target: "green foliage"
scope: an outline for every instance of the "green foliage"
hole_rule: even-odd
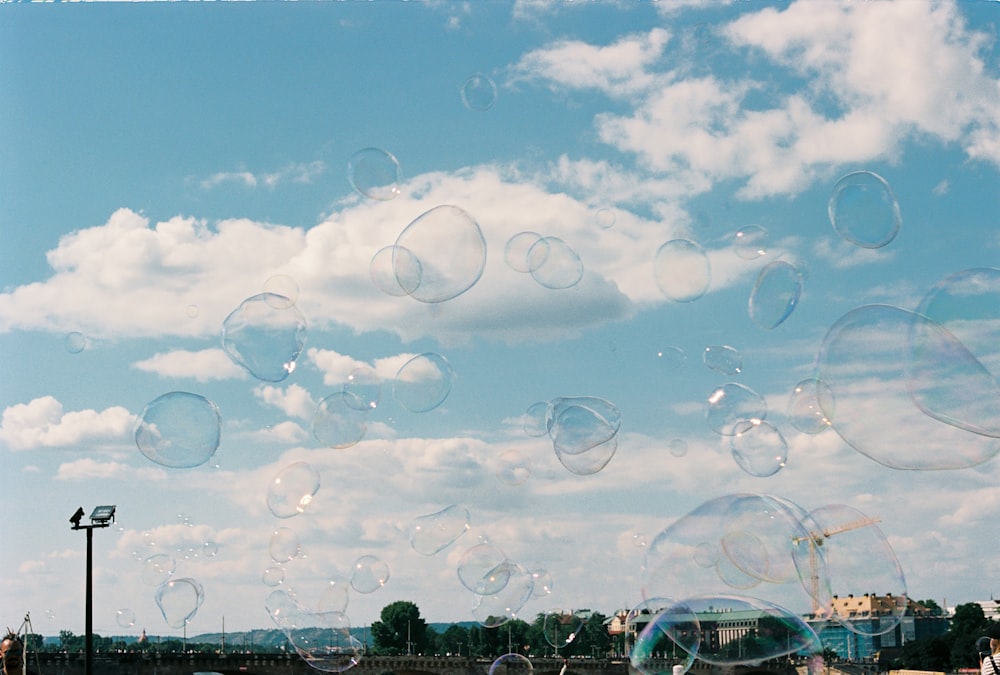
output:
[[[411,601],[396,601],[386,606],[381,610],[380,619],[371,625],[371,630],[374,641],[374,653],[384,655],[417,654],[428,652],[430,645],[427,623],[421,618],[418,606]]]

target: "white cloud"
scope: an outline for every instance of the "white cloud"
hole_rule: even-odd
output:
[[[317,405],[307,390],[296,384],[291,384],[285,389],[269,385],[260,385],[253,390],[254,396],[264,403],[277,408],[289,416],[301,419],[311,419],[315,412]]]
[[[314,162],[290,164],[276,171],[256,174],[246,170],[227,172],[219,172],[199,181],[200,187],[205,190],[210,190],[221,185],[234,183],[249,188],[254,188],[260,186],[272,189],[283,183],[311,183],[327,169],[323,161],[312,161]]]
[[[96,479],[103,479],[124,480],[128,481],[139,480],[161,481],[167,479],[167,473],[161,469],[149,467],[145,467],[138,470],[133,466],[118,462],[100,462],[91,458],[85,458],[61,464],[56,472],[55,479],[63,481],[86,481]]]
[[[0,426],[0,441],[13,450],[35,449],[41,447],[66,447],[103,441],[120,441],[126,438],[134,429],[135,417],[123,407],[111,407],[102,411],[88,410],[66,412],[60,402],[51,395],[33,399],[28,404],[17,404],[4,409]]]
[[[241,379],[246,377],[246,371],[235,364],[222,349],[208,349],[199,351],[175,350],[156,354],[149,358],[131,364],[136,369],[166,377],[179,378],[192,378],[199,382],[227,379]]]

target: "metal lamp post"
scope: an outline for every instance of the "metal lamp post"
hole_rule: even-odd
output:
[[[70,519],[73,530],[85,530],[87,535],[86,578],[85,623],[85,675],[93,675],[93,634],[92,619],[93,609],[92,558],[92,536],[94,528],[106,528],[114,521],[116,507],[112,505],[96,506],[89,518],[90,525],[82,525],[81,521],[85,513],[82,507],[77,509]]]

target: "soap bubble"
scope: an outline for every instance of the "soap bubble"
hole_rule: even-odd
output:
[[[205,541],[202,545],[201,553],[203,557],[211,558],[217,556],[219,547],[217,543],[213,541]]]
[[[88,342],[86,337],[82,332],[72,331],[65,336],[64,342],[64,346],[67,352],[71,354],[78,354],[86,349]]]
[[[563,609],[555,609],[545,612],[543,620],[543,636],[547,643],[558,650],[570,644],[577,638],[584,627],[589,616],[588,612]]]
[[[821,397],[833,404],[833,398],[825,384],[815,378],[806,378],[795,385],[789,400],[787,412],[787,417],[794,427],[803,433],[816,434],[828,428],[830,424],[819,403]],[[824,394],[819,393],[825,390]]]
[[[348,375],[342,391],[346,394],[343,401],[350,406],[357,406],[358,410],[371,410],[376,409],[381,399],[382,380],[371,367],[364,366],[355,369]]]
[[[621,413],[613,403],[597,397],[579,396],[575,397],[558,397],[552,400],[547,411],[547,428],[557,457],[566,469],[579,475],[589,475],[599,472],[610,462],[618,448],[618,433],[621,423]]]
[[[299,294],[299,288],[297,283],[291,276],[283,274],[278,274],[270,277],[265,281],[263,288],[265,299],[271,306],[277,309],[286,309],[297,303]]]
[[[120,627],[128,629],[134,626],[136,622],[134,610],[123,608],[116,611],[116,622]]]
[[[707,346],[702,355],[704,365],[713,370],[728,375],[734,375],[739,374],[742,370],[743,362],[741,353],[736,349],[730,346],[722,345]]]
[[[508,581],[509,576],[497,576],[497,571],[502,569],[507,560],[505,554],[499,549],[487,542],[482,542],[467,549],[460,558],[457,569],[458,576],[461,582],[468,590],[481,595],[493,594],[499,592]]]
[[[362,196],[381,201],[388,201],[399,195],[400,168],[397,158],[387,151],[377,148],[369,147],[357,151],[350,159],[348,163],[348,176],[351,186]]]
[[[262,582],[265,586],[274,587],[278,586],[284,583],[285,575],[284,567],[273,565],[264,570],[262,577]]]
[[[759,273],[749,299],[749,316],[756,325],[766,330],[775,328],[784,322],[797,306],[802,288],[802,279],[797,267],[780,260],[771,263],[763,268]]]
[[[160,586],[157,590],[155,599],[167,624],[174,628],[181,628],[187,625],[195,615],[204,601],[204,592],[200,583],[190,578],[181,578],[168,581]]]
[[[286,563],[294,559],[300,555],[301,551],[301,547],[299,537],[292,529],[285,527],[281,527],[274,530],[271,535],[269,543],[269,553],[272,560],[277,563]]]
[[[308,462],[296,462],[284,468],[269,484],[267,494],[267,505],[272,514],[279,518],[289,518],[304,512],[320,488],[320,475]]]
[[[756,225],[750,225],[739,230],[735,235],[733,243],[733,247],[737,255],[744,260],[753,260],[764,256],[767,252],[766,245],[767,233],[765,229]]]
[[[880,519],[869,517],[852,507],[844,505],[827,505],[810,511],[809,515],[819,529],[813,532],[812,549],[822,546],[830,591],[834,596],[850,603],[850,595],[859,588],[878,589],[879,596],[867,593],[857,598],[859,609],[869,602],[879,617],[879,621],[865,622],[851,621],[852,607],[832,607],[826,611],[850,631],[865,635],[879,635],[891,632],[899,625],[907,606],[907,589],[903,571],[893,550],[877,523]]]
[[[494,660],[489,669],[487,675],[531,675],[533,672],[533,666],[530,660],[525,656],[518,653],[507,653]]]
[[[738,466],[750,475],[757,477],[766,477],[774,475],[785,466],[787,459],[787,443],[780,431],[769,422],[758,420],[738,423],[735,435],[731,437],[730,445],[732,454]]]
[[[336,611],[345,612],[349,602],[349,594],[350,580],[343,577],[338,574],[328,579],[323,591],[320,594],[317,604],[318,610],[323,612],[330,611]]]
[[[686,605],[667,598],[649,598],[631,609],[626,615],[625,626],[627,633],[636,635],[629,657],[631,666],[644,675],[657,675],[668,672],[674,674],[679,666],[681,673],[688,671],[696,658],[701,642],[701,625],[697,616]],[[664,663],[663,654],[672,654],[670,662]],[[679,657],[679,664],[671,663]]]
[[[529,258],[529,252],[536,242],[541,239],[541,235],[530,231],[525,231],[513,235],[507,242],[505,246],[505,262],[512,269],[518,272],[524,273],[528,273],[532,271],[531,262]]]
[[[560,290],[572,287],[579,283],[583,276],[584,268],[578,254],[567,244],[562,240],[556,237],[541,237],[531,245],[527,257],[527,263],[532,277],[541,285],[549,289]]]
[[[505,584],[493,593],[474,593],[472,615],[484,627],[493,628],[501,625],[518,616],[518,613],[532,595],[534,587],[534,580],[531,574],[521,566],[510,561],[506,561],[503,565]]]
[[[223,348],[233,362],[247,370],[255,378],[270,382],[280,382],[286,379],[293,370],[305,343],[306,327],[305,318],[295,305],[286,298],[269,293],[261,293],[245,300],[224,320],[222,332]]]
[[[176,568],[176,562],[173,557],[167,554],[155,554],[143,560],[141,575],[140,577],[143,583],[150,586],[158,586],[170,579]]]
[[[312,669],[324,672],[343,672],[358,664],[361,658],[362,646],[359,640],[353,637],[348,617],[342,611],[309,611],[302,607],[293,596],[284,590],[275,590],[265,599],[265,608],[275,625],[279,627],[298,654]]]
[[[899,205],[889,185],[880,175],[867,171],[858,171],[846,175],[835,184],[828,205],[828,215],[835,231],[844,239],[851,243],[864,248],[877,249],[889,244],[897,235],[901,226],[901,215]]]
[[[1000,351],[997,347],[1000,329],[1000,270],[989,268],[975,268],[951,275],[935,285],[922,301],[916,313],[928,320],[912,322],[909,338],[911,363],[909,374],[909,385],[915,403],[924,413],[941,422],[984,436],[1000,437],[1000,384],[996,381],[1000,370]]]
[[[550,573],[544,569],[539,569],[531,572],[533,586],[532,595],[533,598],[540,598],[551,594],[553,587],[553,581]]]
[[[668,447],[670,454],[675,457],[682,457],[686,455],[688,451],[688,445],[686,441],[676,437],[669,442]]]
[[[443,205],[430,209],[412,221],[398,236],[393,253],[393,269],[400,288],[408,289],[411,297],[424,303],[437,303],[447,301],[464,293],[479,281],[486,264],[486,242],[479,225],[471,215],[457,206]]]
[[[739,430],[738,425],[743,422],[753,422],[765,419],[767,414],[766,400],[759,394],[750,388],[738,383],[726,383],[712,392],[706,400],[706,420],[710,429],[721,435],[732,436]]]
[[[419,262],[411,252],[404,247],[394,246],[387,246],[378,250],[370,262],[369,271],[370,277],[376,288],[389,295],[396,296],[406,296],[414,291],[420,280]],[[397,263],[399,268],[399,276],[396,267]]]
[[[221,438],[221,414],[215,403],[204,397],[193,393],[175,391],[162,395],[146,405],[140,416],[134,435],[137,446],[141,453],[155,463],[172,468],[189,468],[201,465],[208,461],[218,448]]]
[[[679,373],[685,366],[687,362],[687,356],[681,348],[673,346],[667,346],[657,352],[658,365],[661,365],[668,373],[673,374]]]
[[[394,394],[396,399],[403,407],[412,412],[427,412],[441,405],[450,393],[453,373],[450,365],[444,357],[435,353],[424,353],[409,359],[397,372],[394,383]]]
[[[509,449],[501,454],[498,459],[497,475],[501,481],[509,485],[515,486],[523,484],[530,477],[531,473],[529,460],[523,453],[516,449]]]
[[[524,417],[523,427],[526,434],[532,437],[538,437],[546,435],[548,432],[547,420],[550,406],[549,402],[542,401],[533,404],[527,408]]]
[[[692,302],[702,297],[708,291],[711,275],[710,264],[707,254],[698,243],[685,239],[675,239],[666,242],[659,247],[654,258],[654,279],[658,287],[665,297],[676,302]]]
[[[422,555],[429,556],[435,555],[449,546],[465,533],[470,527],[471,518],[468,509],[460,505],[451,505],[437,512],[420,516],[414,519],[409,528],[409,533],[411,546],[414,550]]]
[[[613,227],[616,221],[616,214],[613,208],[604,207],[597,210],[595,214],[595,220],[598,226],[602,229],[609,229]]]
[[[345,449],[353,446],[362,440],[367,432],[367,418],[369,409],[362,404],[360,399],[347,391],[339,391],[323,399],[318,405],[311,424],[313,434],[317,441],[326,446],[337,449]]]
[[[942,421],[928,414],[916,403],[935,396],[933,359],[947,359],[949,354],[959,359],[958,368],[971,368],[962,375],[974,382],[986,376],[965,358],[967,351],[945,328],[921,315],[887,305],[869,305],[852,310],[839,319],[826,334],[816,361],[816,375],[826,386],[820,393],[819,403],[824,414],[840,437],[857,451],[879,463],[894,469],[929,470],[969,468],[987,461],[1000,452],[1000,441]],[[935,343],[936,355],[925,351],[919,358],[930,359],[914,368],[910,339],[915,334],[923,344]],[[940,365],[941,372],[947,372],[948,364]]]
[[[495,103],[497,95],[497,87],[493,80],[487,75],[480,73],[476,73],[468,78],[463,84],[460,91],[463,103],[466,108],[473,111],[484,112],[492,108]]]
[[[373,555],[365,555],[360,557],[355,561],[350,579],[350,585],[357,592],[366,594],[374,592],[386,584],[389,578],[389,566],[379,558]]]

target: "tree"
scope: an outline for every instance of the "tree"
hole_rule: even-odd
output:
[[[376,654],[393,655],[420,653],[427,651],[428,643],[427,626],[420,614],[417,605],[409,601],[397,601],[385,606],[381,611],[379,620],[370,625],[374,642],[374,650]]]
[[[965,603],[957,606],[951,624],[949,635],[951,639],[951,651],[950,662],[952,670],[969,667],[979,667],[978,654],[975,647],[977,639],[985,634],[991,622],[985,617],[982,607],[977,603]]]
[[[461,626],[453,624],[448,627],[445,631],[438,636],[438,651],[443,654],[453,654],[460,655],[469,653],[469,631],[465,628]]]
[[[944,611],[936,601],[929,599],[918,601],[918,604],[930,610],[930,616],[944,616]]]

